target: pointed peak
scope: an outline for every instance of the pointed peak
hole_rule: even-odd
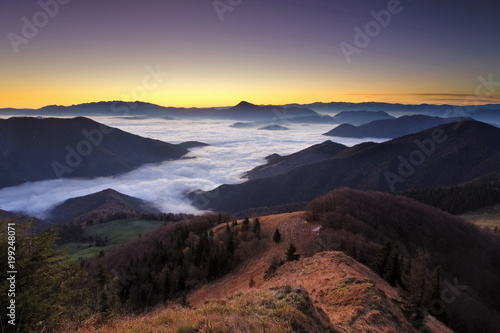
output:
[[[237,107],[254,107],[257,106],[253,104],[246,101],[242,101],[235,106]]]

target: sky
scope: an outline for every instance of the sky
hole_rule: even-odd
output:
[[[447,0],[348,0],[142,0],[53,0],[27,1],[0,0],[0,107],[37,108],[47,105],[68,105],[98,101],[122,100],[130,101],[140,100],[165,106],[190,107],[231,106],[244,99],[256,104],[276,104],[342,101],[347,102],[381,101],[398,103],[471,104],[500,103],[500,3],[496,0],[457,1]]]

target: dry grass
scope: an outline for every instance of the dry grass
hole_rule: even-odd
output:
[[[322,252],[308,258],[317,243],[318,225],[306,222],[304,212],[259,217],[264,238],[258,243],[260,247],[253,250],[255,255],[247,259],[233,272],[192,292],[189,296],[189,301],[195,308],[184,308],[177,305],[168,305],[144,315],[116,318],[105,325],[95,320],[82,325],[77,332],[177,332],[264,332],[329,332],[371,332],[380,333],[403,332],[415,332],[393,300],[398,298],[397,291],[367,267],[340,252]],[[274,256],[282,258],[290,241],[294,243],[302,255],[300,261],[288,262],[278,269],[275,276],[268,280],[263,280],[264,272]],[[452,332],[431,316],[429,323],[430,332]],[[276,245],[272,240],[272,234],[277,227],[282,233],[282,241]],[[225,224],[215,227],[214,232],[224,232]],[[248,287],[252,276],[255,283],[253,288]],[[294,285],[294,289],[282,287]],[[302,288],[302,292],[297,292],[297,287]]]
[[[399,332],[416,332],[408,323],[400,309],[389,298],[397,298],[397,292],[366,267],[340,252],[322,252],[313,257],[296,262],[287,263],[278,270],[278,274],[262,287],[270,287],[287,283],[292,280],[301,285],[310,292],[315,304],[321,307],[328,315],[333,325],[350,332],[373,332],[384,333],[388,329],[393,329]]]
[[[287,332],[336,332],[330,324],[327,317],[319,310],[315,309],[306,294],[297,291],[289,287],[281,288],[238,295],[224,300],[213,301],[194,309],[177,306],[171,306],[167,308],[159,309],[149,314],[135,317],[124,317],[113,320],[107,324],[99,327],[95,324],[89,324],[85,327],[80,328],[77,332],[99,332],[104,333],[127,332],[170,332],[177,333],[186,332],[274,332],[278,333]]]
[[[233,273],[192,292],[189,299],[192,304],[202,304],[205,300],[216,299],[223,295],[230,295],[249,292],[254,289],[263,290],[288,285],[299,285],[309,292],[313,299],[314,305],[324,310],[333,325],[349,332],[416,332],[410,325],[397,305],[392,301],[399,298],[397,291],[367,267],[340,252],[323,252],[306,259],[317,243],[317,224],[305,222],[305,212],[296,213],[267,216],[259,218],[262,224],[262,230],[271,235],[277,227],[283,236],[281,243],[275,244],[271,241],[255,257],[250,258]],[[294,242],[302,256],[300,261],[287,263],[278,270],[276,276],[267,281],[262,278],[274,255],[283,258],[288,242]],[[434,319],[432,332],[446,332],[447,328]],[[257,287],[250,289],[248,285],[252,275]]]
[[[259,218],[261,225],[262,234],[265,236],[259,244],[260,248],[254,249],[255,255],[245,260],[236,270],[212,283],[205,285],[191,293],[189,300],[191,304],[196,305],[203,304],[206,300],[217,299],[222,295],[230,296],[237,293],[250,291],[249,282],[252,276],[258,289],[264,282],[264,273],[273,257],[278,257],[283,258],[289,242],[293,242],[298,248],[298,253],[304,254],[307,250],[309,244],[314,243],[314,239],[317,234],[312,231],[317,225],[305,222],[305,216],[303,212],[296,212],[296,213],[273,215]],[[277,227],[282,235],[282,241],[277,244],[272,241],[272,235]],[[225,229],[225,224],[215,228],[215,232],[223,232]],[[241,225],[242,219],[237,223]]]

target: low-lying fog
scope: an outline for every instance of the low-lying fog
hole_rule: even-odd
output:
[[[244,172],[264,163],[265,157],[273,153],[284,155],[292,153],[329,139],[350,146],[367,140],[328,137],[321,135],[335,127],[331,125],[313,124],[304,125],[287,123],[281,124],[291,130],[285,131],[271,131],[254,128],[231,128],[234,121],[218,120],[164,120],[160,119],[130,120],[114,117],[91,117],[95,120],[131,133],[172,143],[179,143],[187,141],[202,141],[212,146],[193,148],[188,156],[197,158],[165,162],[160,164],[147,165],[128,173],[113,177],[106,177],[94,179],[59,179],[29,183],[0,190],[0,208],[9,211],[21,211],[41,218],[47,210],[69,198],[91,194],[107,188],[112,188],[122,193],[153,202],[163,211],[177,213],[198,213],[184,194],[195,189],[210,190],[222,184],[242,182],[240,178]],[[385,140],[375,139],[373,141],[380,142]]]

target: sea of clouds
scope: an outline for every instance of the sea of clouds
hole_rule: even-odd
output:
[[[375,139],[359,139],[328,137],[321,135],[336,126],[319,124],[281,124],[291,129],[287,131],[271,131],[254,128],[231,128],[234,121],[224,120],[172,120],[154,119],[134,120],[115,117],[90,117],[95,120],[131,133],[172,143],[179,143],[187,141],[200,141],[211,145],[204,147],[192,148],[188,156],[193,158],[146,165],[131,172],[112,177],[105,177],[93,179],[60,179],[28,183],[18,186],[0,189],[0,209],[17,212],[21,211],[27,214],[43,218],[49,209],[67,199],[94,193],[109,188],[113,189],[122,193],[152,202],[164,212],[183,213],[199,213],[186,197],[186,193],[197,189],[210,190],[222,184],[232,184],[244,181],[241,177],[245,172],[266,162],[265,157],[274,153],[285,155],[293,153],[315,144],[330,140],[350,146],[366,141],[380,142],[385,140]]]

